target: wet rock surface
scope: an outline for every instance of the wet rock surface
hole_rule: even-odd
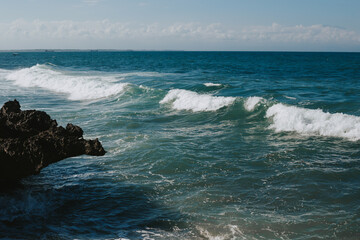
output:
[[[38,174],[42,168],[69,157],[79,156],[84,154],[98,156],[104,155],[105,151],[98,139],[92,140],[83,139],[83,131],[80,127],[69,123],[65,128],[57,125],[56,120],[52,120],[48,114],[42,111],[31,110],[21,111],[19,102],[16,100],[5,103],[0,112],[0,182],[16,181],[33,174]]]

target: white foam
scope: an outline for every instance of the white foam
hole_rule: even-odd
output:
[[[9,84],[7,80],[6,77],[10,72],[11,74],[11,70],[0,69],[0,85],[2,85],[1,88],[3,91],[4,86],[10,85]]]
[[[318,109],[316,110],[301,108],[293,106],[286,106],[280,103],[275,105],[274,105],[267,110],[266,117],[272,119],[273,123],[270,127],[277,132],[286,131],[293,131],[307,135],[317,135],[333,137],[342,137],[353,141],[360,140],[360,117],[339,113],[331,114]]]
[[[297,100],[296,99],[295,97],[292,97],[284,95],[285,98],[293,100]]]
[[[244,104],[244,108],[248,111],[253,111],[258,104],[266,100],[264,99],[263,98],[254,96],[255,97],[248,97]]]
[[[117,74],[118,76],[126,78],[127,77],[137,76],[140,77],[161,77],[169,75],[173,75],[173,73],[167,73],[151,72],[130,72],[126,73],[119,73]]]
[[[0,76],[4,76],[10,73],[8,72],[11,72],[11,70],[1,69],[0,70]]]
[[[230,225],[223,226],[219,225],[215,226],[209,226],[211,225],[205,226],[196,226],[196,229],[199,231],[200,235],[206,239],[213,240],[237,239],[247,239],[244,234],[242,230],[238,226],[228,224]]]
[[[221,97],[204,94],[200,94],[191,91],[179,89],[174,89],[169,91],[167,95],[160,102],[160,104],[168,103],[172,103],[172,107],[177,110],[190,110],[195,112],[202,111],[215,111],[223,107],[230,105],[234,102],[236,98],[232,97]]]
[[[96,75],[91,75],[68,73],[55,70],[46,65],[38,65],[28,68],[26,68],[9,73],[6,77],[6,79],[14,81],[16,85],[24,87],[38,87],[57,92],[69,94],[68,99],[73,100],[87,100],[104,98],[121,93],[128,84],[126,83],[115,83],[115,77]]]
[[[222,84],[214,83],[204,83],[205,86],[210,87],[218,86],[222,86]]]

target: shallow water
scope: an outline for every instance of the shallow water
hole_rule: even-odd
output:
[[[51,239],[307,239],[311,238],[334,239],[360,239],[360,53],[277,53],[245,52],[44,52],[40,53],[22,53],[13,57],[11,53],[0,53],[0,103],[16,98],[24,109],[45,110],[61,125],[71,122],[82,127],[86,138],[99,138],[108,152],[104,157],[81,156],[64,160],[43,169],[39,175],[24,179],[22,189],[0,194],[0,238]]]

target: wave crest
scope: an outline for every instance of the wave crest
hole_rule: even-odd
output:
[[[200,94],[191,91],[179,89],[174,89],[169,91],[167,95],[160,102],[160,104],[168,103],[172,103],[172,107],[177,110],[190,110],[195,112],[202,111],[215,111],[223,107],[230,105],[235,101],[236,97],[221,97],[204,94]]]
[[[9,73],[6,77],[6,79],[14,81],[16,85],[24,87],[38,87],[50,90],[56,92],[65,93],[69,95],[68,100],[90,100],[104,98],[121,93],[128,84],[126,83],[114,83],[113,79],[106,76],[92,76],[77,74],[69,74],[55,70],[49,66],[38,64],[32,67],[22,69]]]
[[[257,105],[265,101],[265,99],[261,97],[258,97],[254,96],[252,97],[248,97],[244,103],[244,108],[248,111],[253,111]]]
[[[208,82],[210,83],[204,83],[204,86],[209,87],[219,87],[223,85],[218,83],[214,83]]]
[[[339,113],[335,113],[333,114],[324,112],[319,109],[315,110],[302,108],[293,106],[286,106],[280,103],[274,105],[267,110],[266,117],[272,119],[273,123],[270,127],[277,132],[288,131],[293,131],[307,135],[318,135],[332,137],[342,137],[353,141],[360,140],[360,117]]]

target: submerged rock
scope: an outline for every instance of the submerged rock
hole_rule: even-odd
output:
[[[19,102],[16,100],[5,103],[0,112],[0,182],[15,181],[33,174],[38,174],[42,168],[66,158],[77,156],[84,154],[98,156],[104,155],[105,151],[98,139],[92,140],[87,140],[83,139],[83,130],[79,127],[72,124],[67,124],[66,128],[57,125],[56,120],[52,120],[49,115],[42,111],[31,110],[21,111]]]

